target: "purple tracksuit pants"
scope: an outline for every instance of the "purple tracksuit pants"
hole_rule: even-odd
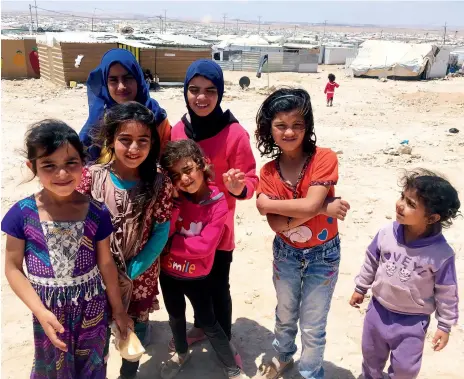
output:
[[[362,368],[365,379],[382,379],[385,365],[390,355],[389,379],[413,379],[417,377],[420,371],[423,351],[427,329],[430,321],[430,315],[407,315],[391,312],[380,304],[374,297],[367,309],[363,330],[362,341],[363,364]]]

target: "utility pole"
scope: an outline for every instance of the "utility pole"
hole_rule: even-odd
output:
[[[236,19],[236,32],[238,36],[239,30],[239,19]]]
[[[294,33],[295,38],[297,34],[297,30],[298,26],[296,24],[295,26],[294,29],[295,27]]]
[[[167,25],[166,20],[166,15],[167,11],[166,9],[162,10],[164,11],[164,33],[168,32],[167,31],[166,26]]]
[[[224,25],[223,23],[224,26],[223,27],[225,32],[226,26],[226,19],[227,15],[225,12],[223,15]]]
[[[38,17],[37,8],[37,4],[36,0],[33,2],[35,2],[35,6],[36,20],[36,30],[37,32],[39,27],[38,22]]]
[[[94,19],[95,13],[97,9],[98,8],[94,8],[94,10],[92,18],[92,33],[94,30]]]
[[[443,41],[443,45],[447,44],[446,43],[446,37],[447,27],[447,23],[445,22],[444,28]]]
[[[157,16],[160,18],[160,32],[162,35],[163,20],[163,16],[161,15]]]
[[[258,16],[258,23],[259,21],[258,26],[258,36],[260,34],[260,30],[261,20],[261,16]]]
[[[32,12],[32,7],[30,3],[29,5],[30,14],[31,22],[31,32],[32,34],[34,30],[34,26]]]
[[[327,20],[325,20],[324,23],[323,35],[321,40],[321,44],[323,41],[325,36],[326,30]]]

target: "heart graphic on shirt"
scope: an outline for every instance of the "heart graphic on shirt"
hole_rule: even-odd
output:
[[[333,224],[334,220],[332,217],[328,217],[327,220],[327,221],[329,224]]]
[[[328,235],[328,231],[327,229],[323,229],[318,235],[317,238],[321,241],[325,241],[327,239]]]
[[[385,253],[384,256],[387,260],[390,260],[391,256],[391,253]]]

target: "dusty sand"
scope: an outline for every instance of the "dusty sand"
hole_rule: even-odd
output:
[[[363,316],[367,303],[360,311],[350,308],[347,302],[353,291],[353,279],[360,267],[366,247],[378,229],[394,216],[394,205],[399,192],[397,181],[401,169],[421,166],[442,171],[464,194],[464,177],[461,172],[464,156],[464,130],[455,136],[446,132],[452,127],[463,128],[464,110],[464,78],[455,78],[449,81],[405,82],[390,81],[383,83],[376,80],[345,78],[343,70],[332,67],[320,67],[318,74],[270,74],[270,86],[289,85],[302,86],[312,94],[318,144],[340,151],[340,181],[336,192],[351,202],[352,210],[340,229],[342,240],[342,257],[339,280],[335,291],[327,329],[326,378],[358,379],[362,359],[360,347]],[[241,353],[247,375],[254,375],[263,355],[271,357],[274,320],[275,295],[272,283],[271,264],[272,260],[271,245],[273,235],[264,218],[260,216],[252,200],[239,203],[236,216],[237,243],[231,275],[231,288],[233,300],[234,340]],[[2,215],[15,202],[39,188],[36,182],[20,184],[28,176],[23,159],[16,151],[22,147],[24,132],[29,124],[44,118],[59,118],[79,130],[87,118],[86,89],[57,89],[41,80],[20,81],[2,81]],[[28,378],[32,363],[33,347],[31,313],[13,293],[2,274],[2,378]],[[254,119],[257,109],[265,97],[266,74],[259,80],[250,72],[251,86],[246,92],[236,86],[241,73],[226,72],[227,87],[223,107],[229,107],[253,136],[255,126]],[[461,378],[464,359],[464,325],[461,319],[459,326],[454,329],[445,352],[434,353],[427,342],[420,378]],[[142,360],[139,378],[156,378],[160,362],[168,358],[167,344],[170,338],[167,312],[163,309],[151,315],[151,344]],[[222,371],[208,343],[193,348],[193,357],[179,378],[223,378]],[[456,251],[461,298],[464,298],[464,251],[463,220],[459,219],[445,234]],[[177,122],[185,111],[181,89],[175,88],[151,94],[167,109],[171,123]],[[336,94],[334,108],[326,108],[323,91],[329,71],[335,71],[340,87]],[[396,147],[404,139],[409,139],[414,153],[421,157],[383,155],[381,150],[390,146]],[[118,378],[120,361],[119,354],[112,349],[109,364],[108,379]],[[259,169],[265,162],[254,150]],[[428,336],[435,332],[436,322],[433,318]],[[295,369],[286,378],[299,377]],[[189,308],[187,320],[192,321],[192,313]],[[464,302],[460,302],[460,311],[464,311]]]

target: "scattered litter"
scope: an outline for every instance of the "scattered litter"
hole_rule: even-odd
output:
[[[397,150],[400,155],[411,155],[412,151],[412,148],[408,145],[400,145]]]
[[[451,128],[450,130],[449,128],[449,132],[453,134],[455,134],[459,133],[459,129],[455,128]]]
[[[399,143],[402,145],[408,145],[409,144],[409,140],[403,140],[403,141]]]

